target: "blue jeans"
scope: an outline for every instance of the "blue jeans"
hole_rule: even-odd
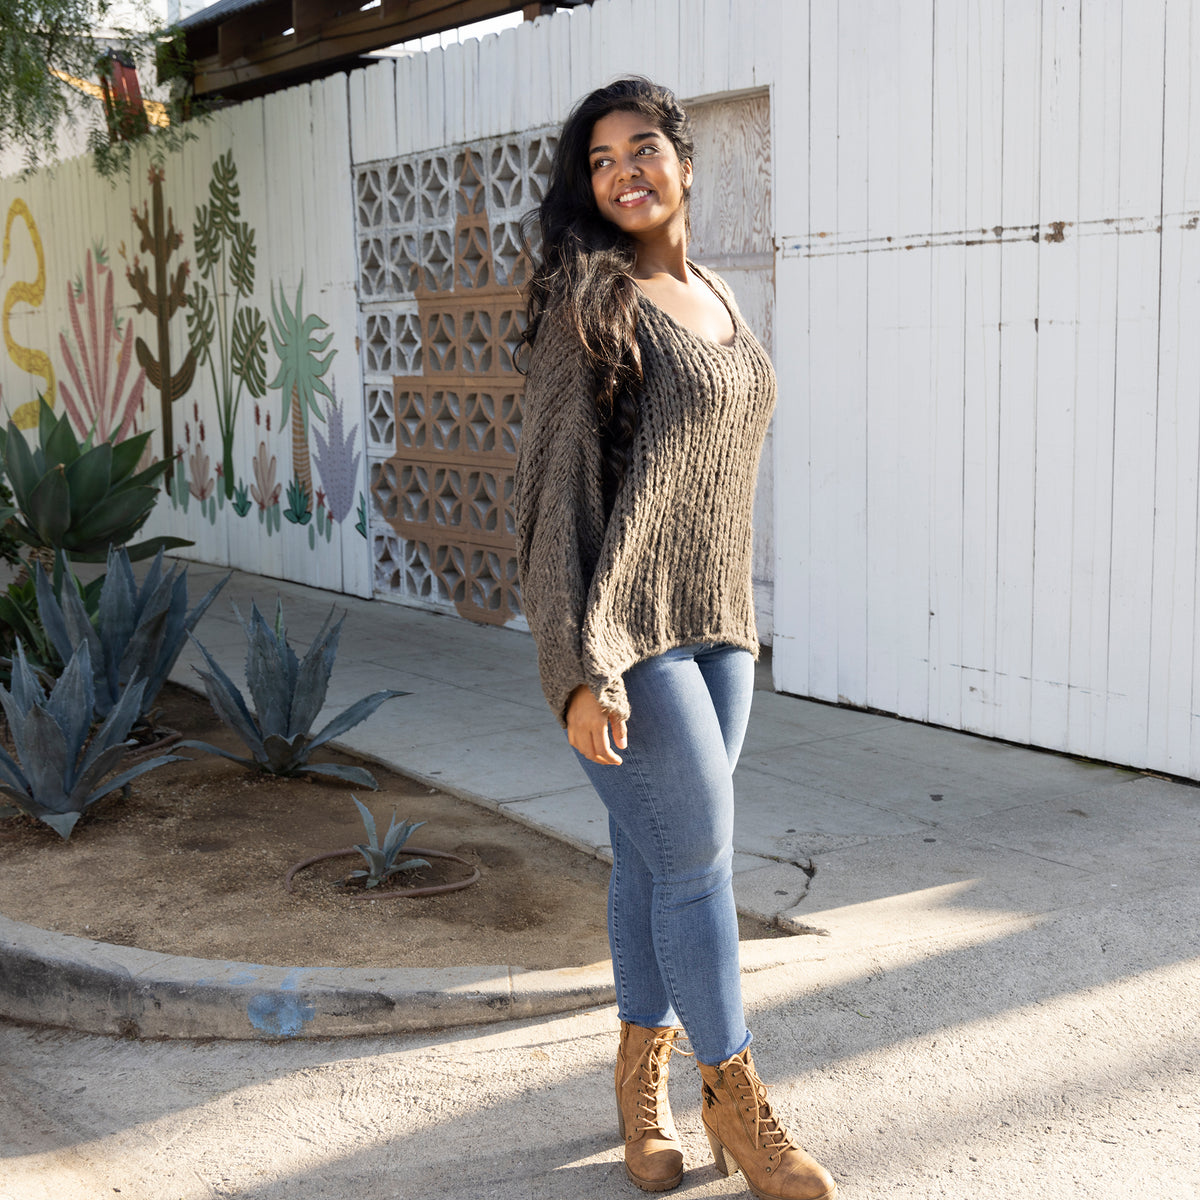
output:
[[[632,712],[622,766],[602,765],[577,756],[609,812],[613,865],[609,893],[609,934],[620,1019],[641,1026],[683,1025],[699,1061],[714,1065],[745,1049],[752,1038],[745,1024],[740,985],[737,918],[732,889],[733,773],[745,732],[752,698],[754,663],[749,651],[723,644],[699,644],[678,648],[638,663],[626,672],[625,683]]]

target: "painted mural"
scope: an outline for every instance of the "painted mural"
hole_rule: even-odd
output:
[[[159,391],[161,397],[159,427],[164,448],[175,445],[172,405],[186,394],[193,381],[196,363],[196,352],[190,346],[177,370],[172,370],[171,318],[189,302],[185,290],[190,265],[186,257],[178,263],[172,276],[169,262],[182,245],[184,236],[176,229],[172,209],[164,207],[163,188],[164,170],[156,164],[148,173],[152,201],[144,203],[140,214],[135,207],[132,212],[133,220],[140,234],[140,250],[126,270],[126,277],[137,296],[136,313],[148,312],[155,320],[155,353],[140,335],[134,344],[137,358],[152,387]],[[149,256],[149,265],[142,264],[141,253]],[[169,473],[165,482],[169,490],[172,485],[172,477]]]
[[[26,202],[19,197],[13,200],[7,212],[2,254],[3,266],[7,269],[12,252],[14,228],[19,221],[25,225],[36,263],[36,274],[34,280],[20,280],[10,283],[5,292],[2,313],[2,330],[9,358],[22,371],[41,379],[44,384],[39,390],[50,405],[55,403],[55,373],[49,355],[45,351],[20,344],[11,327],[12,312],[19,304],[39,309],[46,297],[46,282],[45,253],[38,227]],[[35,427],[37,422],[37,400],[35,396],[19,404],[12,412],[11,417],[18,427],[26,429]]]
[[[189,556],[347,590],[365,590],[366,570],[356,572],[355,559],[366,557],[367,515],[362,410],[340,404],[334,372],[348,328],[343,310],[339,332],[301,271],[290,280],[262,278],[259,215],[270,211],[258,177],[248,201],[234,148],[197,163],[181,155],[142,172],[134,206],[107,207],[125,215],[116,228],[103,203],[78,207],[97,216],[92,229],[50,218],[60,207],[53,183],[8,200],[0,288],[7,367],[0,374],[3,416],[28,429],[36,420],[36,394],[64,408],[78,434],[108,441],[152,428],[154,454],[173,458],[162,501],[152,520],[156,531],[193,539]],[[69,273],[64,268],[81,239],[86,239]],[[116,270],[105,245],[118,244]],[[85,194],[96,192],[96,180],[86,180]],[[193,216],[176,223],[181,210]]]
[[[64,369],[58,391],[75,431],[96,441],[124,440],[143,428],[142,415],[146,377],[143,368],[133,368],[134,335],[131,321],[123,320],[115,309],[113,273],[101,242],[88,251],[82,273],[66,288],[70,328],[59,335],[59,346]]]
[[[257,231],[243,216],[237,166],[231,150],[213,162],[207,201],[197,206],[193,226],[197,277],[190,291],[181,291],[189,270],[186,260],[179,266],[172,295],[185,310],[189,349],[179,376],[189,375],[193,365],[215,403],[216,440],[198,402],[193,402],[191,419],[184,422],[182,443],[176,445],[171,505],[186,514],[195,506],[211,526],[225,510],[239,519],[255,513],[266,536],[281,533],[284,524],[306,528],[309,550],[329,541],[354,508],[365,509],[365,494],[358,490],[358,422],[347,425],[328,374],[337,352],[327,320],[305,309],[303,276],[290,300],[283,286],[269,283],[270,323],[256,303]],[[240,412],[245,400],[254,403],[253,441],[239,444]],[[318,424],[329,424],[329,437],[317,437],[316,475],[311,445]],[[165,245],[180,244],[169,216]],[[280,453],[286,440],[291,472],[284,474]],[[273,429],[271,394],[278,396],[278,416]],[[365,522],[360,518],[352,528],[366,538]],[[275,359],[273,377],[267,382],[272,351]],[[161,224],[161,198],[156,200],[157,221]],[[170,408],[164,392],[164,412]]]

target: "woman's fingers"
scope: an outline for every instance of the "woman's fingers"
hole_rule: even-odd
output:
[[[584,686],[580,686],[572,695],[568,705],[567,718],[569,743],[582,755],[592,761],[608,765],[620,765],[622,760],[613,749],[612,742],[624,749],[627,743],[625,721],[603,709],[593,694]],[[613,735],[610,743],[610,723]]]
[[[615,752],[610,744],[609,733],[609,719],[607,714],[603,723],[599,728],[596,739],[598,752],[593,756],[593,761],[603,764],[612,765],[621,765],[623,760]]]
[[[612,717],[610,721],[613,737],[613,741],[616,747],[620,749],[624,749],[628,747],[627,727],[627,723],[625,719],[618,717]]]

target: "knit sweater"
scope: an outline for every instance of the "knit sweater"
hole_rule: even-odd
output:
[[[638,338],[644,377],[638,400],[638,425],[624,477],[606,518],[602,479],[602,454],[592,377],[578,338],[558,311],[545,313],[529,361],[515,479],[518,566],[523,605],[537,648],[541,681],[548,703],[564,726],[567,701],[576,687],[586,683],[606,710],[631,717],[622,675],[635,663],[685,644],[723,641],[758,653],[752,589],[752,508],[759,456],[775,400],[775,379],[769,358],[743,321],[727,285],[711,272],[693,267],[727,305],[735,327],[734,341],[726,347],[688,330],[642,293],[639,302]]]

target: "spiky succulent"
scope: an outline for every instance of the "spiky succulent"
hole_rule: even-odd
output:
[[[15,758],[0,746],[0,791],[22,811],[42,821],[67,840],[81,815],[94,803],[148,771],[180,757],[169,754],[140,763],[113,778],[106,779],[126,754],[128,736],[139,709],[144,683],[139,680],[131,682],[99,728],[90,736],[94,701],[89,650],[85,641],[72,656],[48,696],[29,667],[19,642],[13,664],[11,691],[0,687],[0,706],[4,708],[15,750]]]
[[[333,624],[332,610],[301,661],[287,642],[281,600],[272,628],[253,603],[249,624],[233,606],[247,638],[246,679],[254,706],[253,714],[240,691],[204,646],[192,635],[210,670],[197,669],[212,706],[222,721],[239,736],[253,756],[247,759],[198,740],[181,743],[276,775],[323,774],[374,788],[379,786],[369,772],[358,766],[309,762],[310,753],[372,715],[383,702],[409,693],[390,689],[379,691],[356,702],[314,735],[309,730],[323,707],[344,617]]]
[[[374,888],[398,872],[429,866],[429,862],[422,858],[412,858],[399,862],[394,861],[413,832],[427,822],[402,821],[398,825],[394,809],[383,844],[379,843],[376,824],[373,815],[357,798],[352,797],[360,812],[368,838],[367,845],[356,844],[354,848],[366,859],[368,869],[352,871],[346,878],[353,879],[364,878],[366,888]]]
[[[158,552],[139,588],[127,551],[111,547],[94,619],[74,587],[61,588],[61,604],[44,570],[37,569],[37,598],[41,622],[52,645],[65,662],[78,645],[88,644],[94,674],[95,716],[102,720],[117,702],[124,689],[134,677],[145,681],[138,718],[148,716],[192,629],[229,578],[222,579],[188,612],[187,571],[174,566],[164,575],[162,550]]]
[[[7,520],[10,535],[31,548],[66,549],[77,561],[104,562],[110,546],[126,544],[148,519],[158,496],[157,481],[171,465],[166,459],[140,471],[139,463],[151,434],[141,433],[121,441],[92,443],[90,437],[79,441],[66,414],[57,418],[44,399],[40,399],[36,442],[31,444],[13,422],[0,432],[0,467],[8,478],[16,504],[0,510],[0,524]],[[192,544],[181,538],[154,537],[128,547],[132,559],[148,557],[161,546],[174,547]]]

